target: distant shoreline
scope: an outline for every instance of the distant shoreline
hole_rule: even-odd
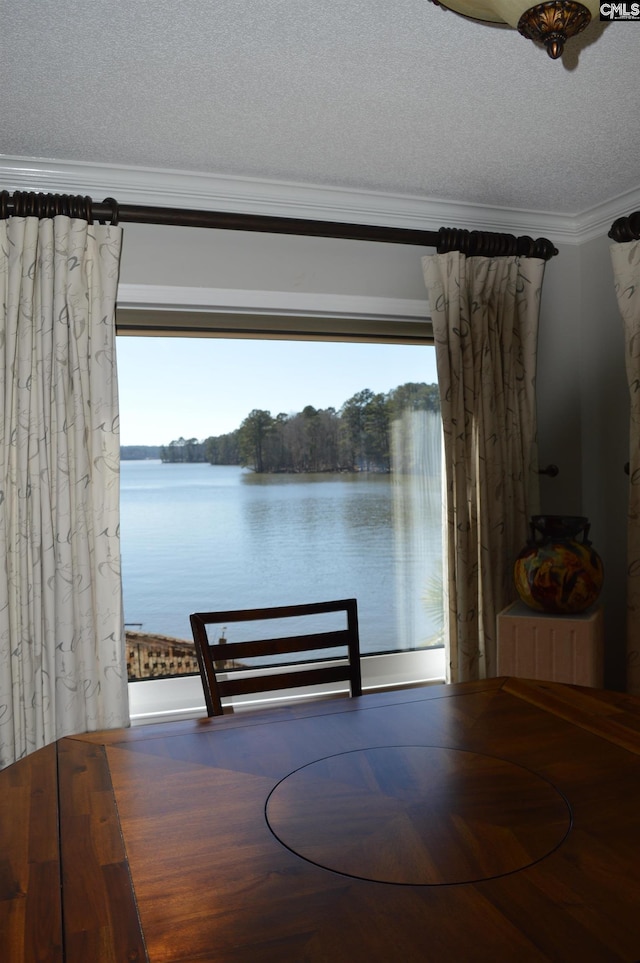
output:
[[[160,460],[160,451],[162,446],[147,446],[140,445],[136,446],[120,446],[120,456],[121,460]]]

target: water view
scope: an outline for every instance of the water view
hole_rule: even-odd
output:
[[[242,467],[201,463],[164,464],[159,461],[123,461],[121,468],[121,529],[125,622],[136,631],[192,641],[188,615],[193,611],[254,607],[352,597],[358,600],[362,652],[367,653],[410,649],[439,643],[441,630],[441,483],[437,459],[427,472],[380,473],[256,474]]]

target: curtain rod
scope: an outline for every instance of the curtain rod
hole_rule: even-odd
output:
[[[619,243],[640,239],[640,211],[637,211],[627,216],[619,218],[613,223],[611,228],[608,233],[608,237]]]
[[[546,237],[534,240],[530,237],[494,232],[485,232],[443,227],[436,231],[424,231],[377,225],[370,225],[248,214],[120,204],[111,197],[97,203],[87,196],[1,191],[0,196],[0,219],[16,216],[52,217],[59,214],[116,225],[124,222],[170,226],[180,226],[371,241],[433,247],[440,253],[458,250],[468,256],[500,256],[513,255],[549,259],[559,252]]]

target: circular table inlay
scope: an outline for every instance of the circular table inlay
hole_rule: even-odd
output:
[[[273,789],[266,803],[266,818],[271,831],[283,845],[301,857],[324,868],[353,877],[396,884],[431,885],[472,882],[516,872],[544,858],[560,846],[571,828],[571,813],[565,797],[544,777],[506,760],[470,751],[426,746],[392,746],[354,750],[320,759],[290,773]]]

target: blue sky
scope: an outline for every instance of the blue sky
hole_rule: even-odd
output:
[[[299,411],[308,403],[316,408],[339,407],[357,391],[368,388],[375,392],[385,392],[405,382],[436,382],[435,350],[425,346],[225,339],[130,337],[117,338],[120,405],[121,445],[161,445],[183,436],[202,439],[234,430],[254,407],[268,410],[274,415]]]

